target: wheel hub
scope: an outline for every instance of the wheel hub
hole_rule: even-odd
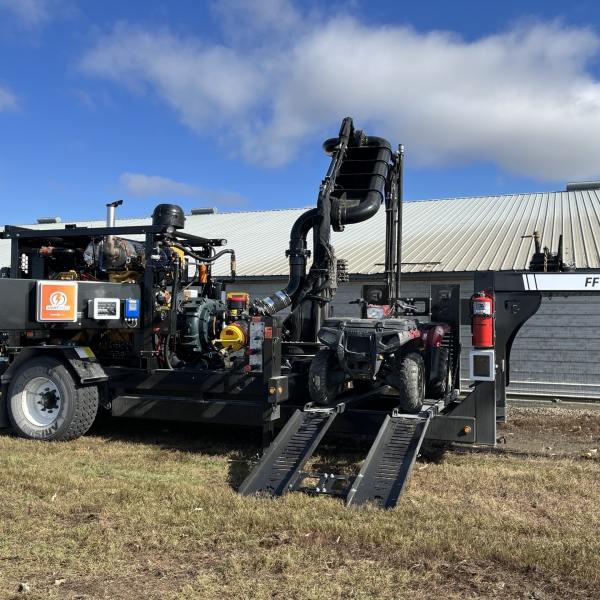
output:
[[[51,413],[53,409],[58,409],[58,398],[54,390],[48,388],[44,391],[38,395],[42,398],[37,403],[42,406],[41,411],[47,411]]]
[[[23,412],[28,421],[33,425],[42,427],[52,424],[58,417],[61,401],[60,393],[56,385],[51,379],[42,376],[31,379],[24,387],[22,394],[22,406]]]

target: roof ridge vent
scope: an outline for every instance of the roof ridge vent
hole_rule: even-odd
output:
[[[61,218],[59,217],[41,217],[37,219],[37,223],[40,224],[46,224],[61,223]]]
[[[576,191],[591,190],[600,189],[600,181],[585,181],[581,182],[571,182],[566,184],[566,192],[572,191]]]
[[[216,207],[201,207],[199,208],[192,208],[191,210],[191,214],[194,215],[200,215],[215,214],[218,212]]]

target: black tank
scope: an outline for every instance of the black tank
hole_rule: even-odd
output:
[[[154,210],[152,216],[152,224],[160,226],[171,226],[175,229],[183,229],[185,225],[185,216],[181,207],[173,204],[158,204]]]

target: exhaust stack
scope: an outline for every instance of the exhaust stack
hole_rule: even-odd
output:
[[[113,261],[119,257],[119,250],[115,244],[115,239],[113,235],[107,235],[104,244],[104,254],[109,261]],[[106,224],[107,228],[115,228],[115,221],[116,207],[123,204],[123,200],[119,200],[117,201],[106,205],[107,207],[107,219]]]
[[[106,205],[107,207],[107,217],[106,224],[107,228],[115,228],[115,223],[116,207],[123,204],[123,200],[119,200],[117,201]]]

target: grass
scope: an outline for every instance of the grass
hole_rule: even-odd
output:
[[[598,598],[600,586],[600,461],[532,455],[517,455],[481,449],[459,452],[444,449],[427,452],[418,462],[400,507],[393,510],[345,509],[340,499],[296,494],[274,500],[239,497],[235,491],[251,467],[250,461],[258,452],[259,433],[234,428],[118,421],[95,426],[87,436],[70,443],[43,443],[20,439],[7,432],[0,433],[0,598],[250,598],[538,598]],[[368,449],[369,441],[337,437],[316,456],[311,466],[355,473]],[[600,439],[600,416],[586,418],[586,429],[574,433],[570,420],[563,428],[560,417],[554,426],[597,444]],[[516,436],[546,425],[544,420],[525,422],[512,426]],[[29,591],[17,591],[26,582]]]

